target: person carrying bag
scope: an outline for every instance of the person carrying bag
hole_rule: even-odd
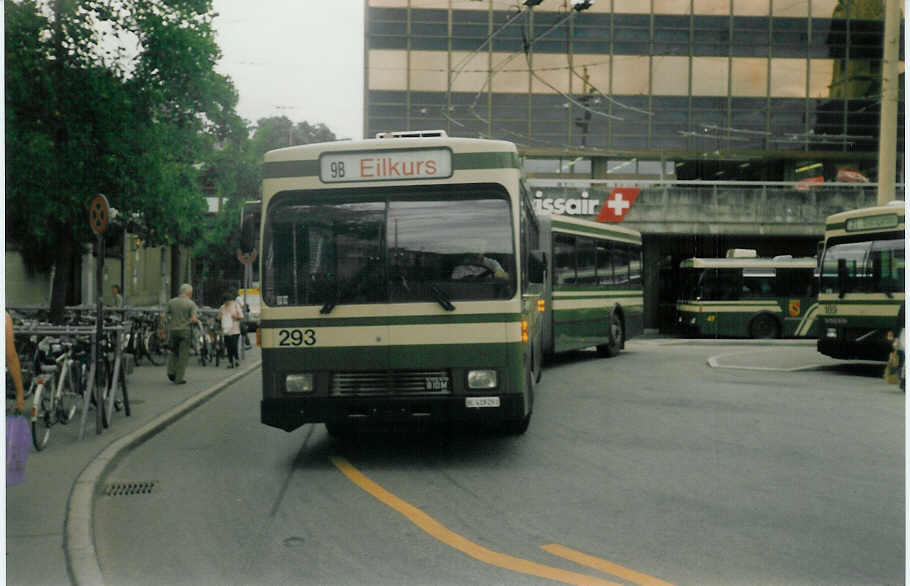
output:
[[[222,331],[224,337],[228,360],[228,368],[233,368],[239,365],[239,350],[238,345],[241,332],[240,325],[243,318],[243,314],[239,306],[232,298],[230,294],[225,294],[223,298],[223,303],[218,312],[218,317],[221,321]]]

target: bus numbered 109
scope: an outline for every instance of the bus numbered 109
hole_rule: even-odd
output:
[[[545,272],[545,255],[537,250],[537,231],[532,204],[521,185],[520,164],[515,145],[502,141],[447,137],[443,131],[381,134],[375,139],[314,144],[269,151],[264,157],[260,248],[262,380],[261,423],[289,431],[309,422],[323,422],[331,435],[345,434],[362,423],[483,421],[518,435],[528,428],[533,408],[534,386],[541,369],[539,304]]]
[[[677,301],[677,324],[682,332],[698,336],[770,338],[787,337],[815,337],[817,333],[817,260],[811,257],[797,258],[787,255],[770,258],[759,258],[754,250],[732,249],[725,258],[693,258],[682,261],[680,265],[683,277],[683,298]]]
[[[822,324],[817,345],[822,354],[841,359],[887,360],[892,347],[892,338],[898,335],[904,326],[905,280],[904,220],[905,216],[904,201],[897,201],[892,204],[843,212],[829,216],[826,221],[824,249],[821,266],[821,279],[819,302],[822,308]]]
[[[540,215],[539,220],[541,249],[546,252],[549,278],[546,283],[544,295],[546,309],[543,321],[542,343],[544,356],[594,346],[601,356],[612,357],[619,353],[628,338],[641,334],[643,330],[644,302],[642,272],[642,239],[640,233],[623,227],[560,215]]]

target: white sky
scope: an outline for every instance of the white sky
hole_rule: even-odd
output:
[[[231,78],[239,94],[238,114],[252,123],[263,117],[284,115],[295,122],[323,123],[339,138],[361,139],[363,130],[363,52],[364,0],[213,0],[214,9],[219,15],[214,22],[223,56],[216,69]]]

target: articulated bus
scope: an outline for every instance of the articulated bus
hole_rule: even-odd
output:
[[[815,337],[817,333],[817,260],[810,257],[797,258],[787,255],[759,259],[753,250],[729,250],[727,258],[693,258],[682,261],[680,265],[683,276],[683,298],[677,301],[677,324],[684,333],[700,336],[769,338],[788,337]]]
[[[533,409],[533,391],[541,366],[539,305],[545,271],[544,254],[536,250],[538,230],[531,201],[522,187],[517,147],[504,141],[447,137],[443,131],[381,134],[375,139],[314,144],[269,151],[264,157],[260,256],[262,377],[261,422],[290,432],[307,422],[323,422],[331,435],[344,434],[360,424],[435,421],[483,421],[519,435],[527,429]]]
[[[905,279],[904,221],[905,209],[903,200],[892,204],[843,212],[829,216],[826,221],[824,252],[822,260],[819,302],[822,308],[822,324],[817,345],[820,353],[836,358],[851,359],[886,360],[892,348],[891,338],[899,334],[904,325]]]
[[[615,356],[624,346],[625,340],[642,333],[644,312],[642,270],[642,239],[640,233],[619,226],[558,215],[543,215],[538,217],[540,232],[540,249],[545,252],[550,278],[546,280],[544,293],[545,307],[542,338],[543,354],[547,355],[595,346],[601,356]]]

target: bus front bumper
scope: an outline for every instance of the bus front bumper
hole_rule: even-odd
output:
[[[525,416],[526,411],[522,394],[515,393],[501,394],[490,393],[481,395],[412,396],[402,397],[347,397],[286,397],[261,400],[261,423],[291,432],[306,423],[319,423],[363,425],[394,423],[430,423],[459,422],[496,423],[509,420],[518,420]],[[469,400],[476,406],[468,406]]]

